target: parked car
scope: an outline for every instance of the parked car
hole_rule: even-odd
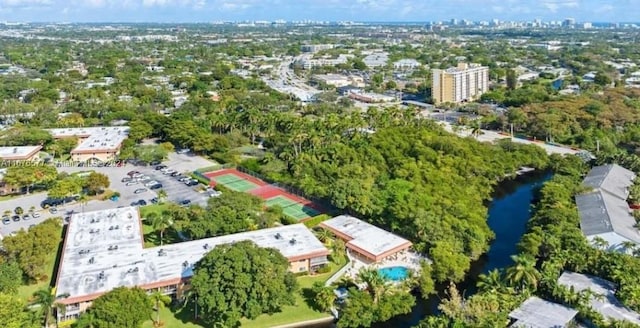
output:
[[[30,214],[32,215],[31,216],[34,218],[39,218],[41,216],[40,213],[34,212]]]
[[[138,181],[130,181],[126,183],[126,186],[129,186],[138,184]]]
[[[176,171],[172,169],[169,169],[163,172],[166,175],[170,175],[176,172]]]
[[[155,168],[155,170],[161,170],[167,168],[167,166],[165,165],[157,165]]]
[[[139,194],[147,191],[147,189],[145,188],[139,188],[135,190],[134,193],[135,194]]]
[[[143,206],[147,205],[147,202],[145,200],[141,199],[136,201],[135,201],[131,203],[131,206]]]
[[[176,171],[177,172],[171,173],[171,176],[174,177],[181,175],[181,173]]]
[[[188,186],[195,186],[199,184],[200,183],[196,180],[189,180],[184,183]]]
[[[50,213],[52,214],[56,214],[58,212],[56,207],[51,207],[49,210]]]
[[[152,180],[150,181],[145,183],[145,186],[148,187],[152,186],[156,184],[158,184],[158,182],[154,180]]]
[[[149,201],[153,204],[157,204],[159,201],[160,200],[156,197],[153,198]]]
[[[150,162],[149,161],[149,165],[154,166],[158,165],[162,162],[161,161],[155,160]]]
[[[3,224],[8,225],[6,224],[10,224],[11,221],[10,218],[8,218],[6,217],[2,219]]]
[[[185,149],[180,149],[175,152],[178,154],[185,154],[190,152],[191,150],[188,148],[183,148]]]
[[[187,206],[191,204],[191,200],[187,199],[183,200],[179,203],[182,206]]]
[[[26,215],[23,215],[22,219],[25,220],[30,220],[31,218],[32,217],[28,214],[24,214]]]
[[[135,171],[131,171],[126,174],[129,175],[131,177],[132,177],[136,174],[138,174],[141,172],[137,171],[133,170]]]
[[[68,196],[70,197],[60,198],[48,198],[41,202],[41,207],[47,209],[45,208],[53,207],[65,204],[79,199],[79,196]]]
[[[160,183],[157,183],[149,187],[149,189],[154,190],[162,188],[164,186]]]
[[[14,215],[13,217],[12,215],[12,219],[15,223],[16,222],[20,221],[20,216],[16,215]]]
[[[122,180],[120,181],[124,183],[129,182],[133,180],[129,177],[126,177],[122,179]]]
[[[187,181],[191,179],[190,177],[182,176],[178,179],[179,182],[183,182]]]

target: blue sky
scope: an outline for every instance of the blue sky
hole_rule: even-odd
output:
[[[207,22],[219,20],[231,21],[248,20],[316,20],[391,21],[431,21],[448,20],[452,18],[478,20],[489,20],[495,18],[503,20],[532,20],[537,18],[545,20],[561,20],[570,16],[579,21],[606,21],[617,22],[640,21],[640,0],[237,0],[0,0],[0,20],[13,21],[57,21],[80,22]]]

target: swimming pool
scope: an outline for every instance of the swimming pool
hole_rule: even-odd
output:
[[[378,272],[386,279],[393,281],[401,281],[407,278],[409,272],[408,268],[399,266],[395,266],[397,267],[390,267],[379,269]]]

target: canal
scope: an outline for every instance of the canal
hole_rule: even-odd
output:
[[[495,238],[491,244],[489,252],[473,263],[467,278],[459,287],[467,297],[476,292],[475,285],[479,274],[485,273],[493,269],[506,267],[512,264],[511,255],[517,254],[517,244],[526,230],[527,223],[531,215],[530,209],[535,200],[536,190],[541,187],[544,182],[551,178],[551,174],[538,172],[510,180],[506,180],[500,183],[495,189],[492,200],[489,204],[488,223],[495,234]],[[426,300],[417,297],[415,306],[409,314],[396,317],[386,322],[374,325],[375,328],[391,327],[404,328],[412,327],[429,314],[436,313],[440,297],[445,296],[441,293]]]

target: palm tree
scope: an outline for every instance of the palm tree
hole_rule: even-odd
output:
[[[315,230],[315,234],[318,239],[325,244],[329,244],[332,240],[334,236],[333,235],[328,229],[320,228],[322,229],[319,229]]]
[[[32,214],[35,212],[35,206],[31,206],[29,209],[29,213]]]
[[[365,288],[369,293],[372,297],[375,304],[377,304],[381,295],[383,294],[386,286],[386,281],[384,277],[379,273],[379,271],[373,268],[363,268],[358,272],[357,277],[357,281],[361,283],[365,284]]]
[[[149,297],[155,304],[156,318],[154,321],[154,326],[157,327],[161,327],[162,325],[160,321],[160,310],[170,303],[171,301],[171,297],[162,293],[158,290],[157,290],[153,292],[153,293],[149,295]]]
[[[326,287],[322,286],[317,289],[315,295],[314,300],[319,307],[324,311],[329,310],[333,305],[336,299],[336,295],[331,287]]]
[[[621,244],[621,246],[625,253],[630,254],[632,254],[635,249],[637,245],[633,242],[626,240],[628,241],[623,241]]]
[[[345,244],[343,240],[339,238],[336,238],[332,244],[331,246],[332,252],[332,258],[334,258],[337,260],[342,259],[345,255],[346,251]]]
[[[163,203],[167,196],[167,192],[163,189],[160,189],[157,193],[158,197],[158,201],[159,203]]]
[[[42,312],[41,313],[44,318],[45,327],[49,327],[49,322],[53,315],[53,309],[64,312],[66,308],[63,304],[56,303],[56,297],[54,291],[52,287],[48,287],[37,290],[33,295],[34,299],[34,304],[38,304]]]
[[[476,285],[480,291],[487,292],[494,292],[501,291],[504,287],[502,276],[501,272],[497,269],[495,269],[490,271],[486,274],[481,274],[478,281]]]
[[[153,212],[149,214],[148,220],[150,220],[152,228],[159,233],[160,241],[160,245],[163,245],[163,236],[165,231],[173,225],[173,219],[169,216],[167,212],[163,212],[159,214],[157,212]]]
[[[540,278],[540,274],[535,266],[535,259],[528,256],[524,256],[512,255],[511,257],[515,264],[507,269],[505,277],[507,282],[513,286],[520,286],[521,291],[522,290],[530,286],[536,289]]]
[[[82,212],[84,213],[84,211],[85,207],[89,200],[86,194],[85,195],[84,193],[79,196],[78,201],[81,205]]]
[[[604,239],[601,237],[597,236],[592,239],[592,245],[598,249],[601,250],[605,250],[609,247],[609,243]]]

